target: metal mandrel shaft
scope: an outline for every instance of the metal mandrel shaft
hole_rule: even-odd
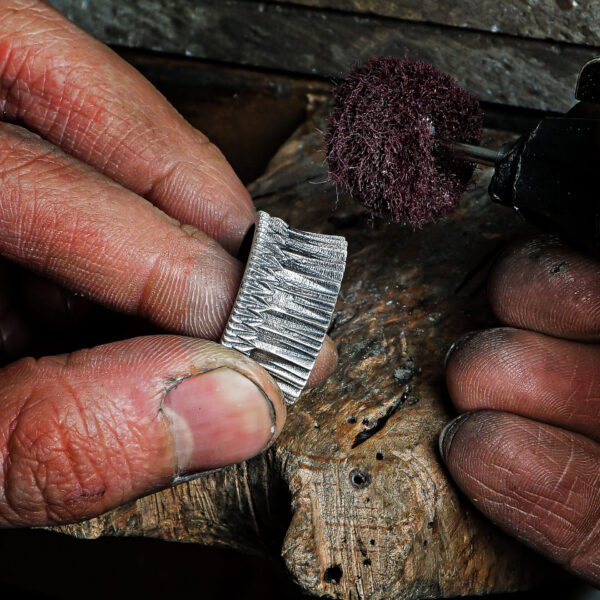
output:
[[[486,148],[464,143],[450,141],[442,139],[437,139],[438,147],[453,157],[464,160],[487,166],[495,166],[501,157],[502,153]]]

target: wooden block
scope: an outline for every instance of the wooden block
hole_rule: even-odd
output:
[[[338,194],[327,180],[321,149],[322,112],[316,112],[279,151],[265,175],[251,187],[258,207],[303,229],[345,235],[350,243],[348,269],[330,333],[339,345],[340,361],[336,373],[322,386],[304,394],[290,410],[287,424],[275,447],[258,458],[144,498],[92,520],[60,529],[77,537],[120,536],[145,536],[233,548],[281,557],[293,577],[307,593],[337,598],[411,600],[527,589],[539,580],[543,563],[489,523],[450,481],[437,453],[437,435],[453,414],[444,385],[444,355],[453,340],[465,333],[495,323],[486,304],[484,285],[487,266],[508,236],[526,229],[511,211],[491,204],[485,192],[489,171],[483,171],[454,216],[419,231],[373,222],[355,202]],[[487,142],[498,147],[504,137],[489,133]]]
[[[458,28],[433,26],[428,24],[309,9],[305,7],[275,5],[245,0],[205,0],[200,4],[186,0],[153,0],[86,2],[78,0],[51,0],[53,4],[91,34],[110,44],[176,53],[224,62],[326,77],[339,76],[359,61],[378,55],[398,55],[421,59],[454,76],[460,84],[483,101],[547,110],[566,111],[572,104],[577,72],[584,62],[600,53],[600,48],[553,43]]]

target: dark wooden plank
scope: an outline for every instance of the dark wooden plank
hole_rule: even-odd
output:
[[[204,0],[201,5],[185,0],[170,0],[167,5],[161,0],[106,0],[102,2],[82,2],[78,0],[52,0],[55,5],[86,30],[107,43],[177,53],[225,62],[327,77],[339,75],[357,61],[376,55],[407,55],[424,60],[453,75],[459,83],[485,101],[549,110],[565,110],[570,106],[578,69],[588,59],[600,52],[600,48],[565,45],[444,27],[435,27],[413,22],[375,19],[348,14],[238,0]]]
[[[298,5],[370,14],[474,29],[496,33],[506,33],[512,35],[590,45],[597,45],[600,38],[600,3],[583,0],[468,0],[441,2],[437,0],[277,0],[283,4]]]

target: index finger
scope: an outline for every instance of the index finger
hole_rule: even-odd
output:
[[[230,252],[236,252],[245,233],[254,221],[255,212],[248,193],[218,149],[202,134],[191,126],[144,77],[107,47],[84,33],[54,9],[39,0],[5,0],[0,5],[0,113],[10,120],[19,121],[60,147],[151,202],[179,221],[193,225],[218,241]]]

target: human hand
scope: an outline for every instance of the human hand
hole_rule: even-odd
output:
[[[264,450],[281,429],[286,415],[278,388],[264,370],[240,354],[207,340],[218,340],[229,315],[244,267],[233,256],[256,216],[250,198],[218,149],[183,119],[144,78],[109,49],[82,32],[48,5],[36,0],[4,0],[0,5],[0,113],[3,119],[28,128],[0,122],[0,254],[11,262],[43,275],[59,285],[27,276],[22,295],[11,284],[22,279],[7,262],[0,264],[0,346],[6,356],[25,349],[28,306],[42,319],[60,318],[65,329],[81,326],[66,306],[66,288],[115,311],[144,318],[165,331],[190,337],[159,335],[122,341],[51,358],[21,360],[0,370],[0,527],[57,524],[90,517],[192,474],[244,460]],[[312,383],[325,376],[335,361],[335,350],[327,342],[313,374]]]
[[[452,347],[447,360],[447,384],[453,402],[462,415],[447,425],[440,438],[440,451],[454,480],[478,509],[508,533],[596,586],[600,585],[600,370],[600,262],[583,256],[554,238],[543,237],[511,246],[496,263],[489,277],[488,292],[493,311],[507,327],[487,330],[465,336]]]

